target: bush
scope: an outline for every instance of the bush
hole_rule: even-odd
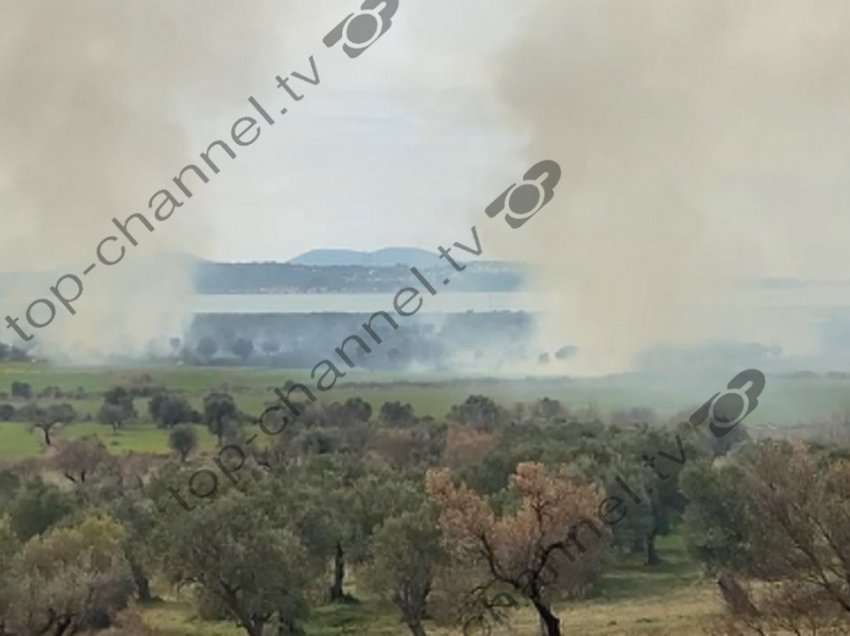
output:
[[[33,396],[32,386],[28,383],[14,381],[16,382],[12,382],[11,391],[12,397],[17,397],[23,399],[31,399]]]
[[[167,428],[172,428],[178,424],[193,423],[200,422],[202,418],[201,414],[193,409],[185,398],[171,393],[160,392],[153,396],[149,402],[148,409],[152,419],[162,427]]]
[[[116,386],[104,393],[104,402],[97,414],[98,421],[102,423],[111,425],[115,431],[126,421],[137,418],[137,414],[133,402],[134,395],[124,387],[120,386]]]
[[[20,540],[25,541],[34,536],[41,534],[73,512],[73,500],[71,496],[65,493],[55,486],[45,483],[40,477],[26,483],[17,493],[9,508],[11,527]]]
[[[35,403],[29,403],[17,409],[16,415],[19,420],[29,422],[34,422],[38,421],[44,417],[46,413],[46,411]]]
[[[177,426],[172,429],[169,435],[169,447],[180,455],[181,461],[185,461],[189,454],[198,447],[198,437],[194,427],[183,424]]]

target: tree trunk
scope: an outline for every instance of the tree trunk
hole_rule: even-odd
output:
[[[540,617],[541,625],[541,636],[561,636],[560,621],[547,604],[540,600],[531,599]]]
[[[337,542],[334,560],[334,576],[333,583],[330,589],[330,598],[331,602],[341,601],[344,597],[344,592],[343,588],[345,573],[345,555],[341,543]]]
[[[653,528],[648,537],[646,543],[646,565],[653,566],[660,564],[661,562],[656,550],[655,543],[657,532],[657,528]]]
[[[407,623],[407,624],[413,636],[428,636],[423,626],[420,621],[411,621]]]
[[[280,621],[278,627],[278,636],[297,636],[304,633],[302,629],[300,629],[295,620],[290,618],[285,618],[283,612],[279,612]]]
[[[248,636],[263,636],[264,628],[264,623],[257,621],[248,619],[241,621],[243,629],[247,632]]]
[[[631,546],[631,553],[642,553],[645,549],[645,542],[643,537],[637,532],[632,539]]]
[[[150,589],[149,579],[146,577],[142,568],[136,564],[131,562],[130,564],[131,574],[137,589],[137,597],[139,602],[145,603],[149,603],[153,600]]]
[[[65,617],[57,623],[54,633],[54,636],[63,636],[68,630],[72,623],[72,618],[68,617]]]

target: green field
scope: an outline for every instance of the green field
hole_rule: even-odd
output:
[[[290,380],[307,384],[324,401],[343,401],[356,395],[370,402],[377,411],[383,402],[393,400],[412,403],[418,414],[439,418],[471,394],[484,394],[507,406],[519,401],[534,401],[545,396],[559,400],[573,410],[591,407],[603,416],[619,408],[650,407],[663,417],[680,416],[723,388],[725,378],[712,381],[678,378],[675,383],[660,380],[650,381],[627,375],[596,379],[546,378],[489,378],[466,376],[449,377],[435,373],[402,375],[351,370],[330,392],[317,392],[306,370],[273,370],[246,368],[176,367],[140,368],[58,367],[40,363],[8,363],[0,366],[0,392],[9,390],[12,381],[30,382],[36,395],[50,385],[69,391],[80,387],[90,394],[86,400],[67,400],[81,416],[95,415],[102,401],[100,394],[113,385],[155,384],[183,393],[196,408],[200,408],[204,395],[213,390],[225,390],[233,394],[242,412],[257,415],[275,398],[272,389]],[[757,409],[747,420],[752,431],[766,425],[782,428],[803,425],[850,412],[850,380],[819,377],[810,379],[770,377]],[[145,400],[135,401],[140,418],[114,435],[110,428],[93,422],[76,422],[57,434],[73,438],[94,433],[115,453],[130,452],[167,453],[167,434],[148,421]],[[39,455],[43,445],[40,435],[21,422],[0,422],[0,459],[20,459]],[[206,431],[200,429],[202,448],[212,448],[212,441]],[[54,400],[35,400],[46,405]],[[8,400],[18,406],[23,402]]]

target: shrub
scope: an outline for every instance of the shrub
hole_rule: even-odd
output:
[[[32,386],[28,383],[14,381],[11,386],[11,391],[12,397],[17,397],[23,399],[31,399],[33,396]]]

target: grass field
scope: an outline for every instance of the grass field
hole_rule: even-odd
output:
[[[397,400],[411,403],[419,415],[444,416],[452,405],[460,403],[470,394],[484,394],[507,406],[519,401],[533,401],[545,396],[560,400],[572,409],[591,407],[604,414],[614,410],[635,407],[650,407],[662,416],[670,416],[695,407],[723,387],[727,378],[718,378],[716,382],[679,378],[675,385],[668,381],[622,376],[601,379],[537,378],[498,379],[466,376],[448,377],[438,374],[403,374],[352,370],[331,390],[317,395],[325,401],[340,401],[357,396],[369,401],[376,410],[384,401]],[[36,394],[49,385],[71,390],[81,387],[91,395],[84,400],[69,400],[80,415],[94,415],[101,403],[100,393],[117,384],[132,385],[144,380],[183,393],[197,409],[201,406],[203,396],[211,390],[222,389],[231,392],[243,412],[259,414],[275,397],[271,390],[291,379],[315,388],[305,370],[273,370],[229,367],[225,368],[171,367],[123,369],[54,367],[44,364],[10,363],[0,366],[0,391],[7,390],[13,381],[30,382]],[[850,380],[824,378],[798,379],[770,378],[757,410],[747,419],[752,431],[765,424],[781,427],[799,425],[850,411]],[[141,419],[114,435],[108,427],[91,422],[76,422],[58,434],[74,437],[95,433],[115,453],[132,451],[167,453],[166,434],[147,420],[145,400],[136,400]],[[29,432],[26,423],[0,423],[0,459],[19,459],[39,455],[43,446],[40,436]],[[202,448],[211,448],[212,440],[201,430]]]

